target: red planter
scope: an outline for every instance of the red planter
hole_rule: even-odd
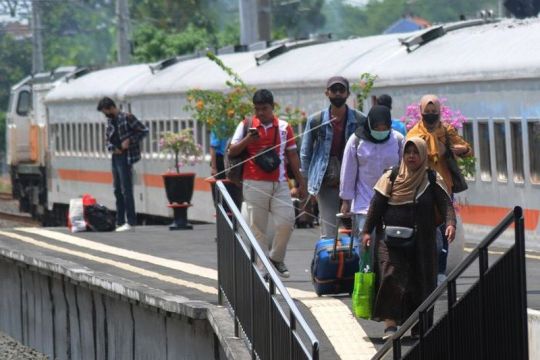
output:
[[[196,173],[167,173],[162,175],[163,177],[167,198],[170,204],[190,204],[193,195],[195,178]]]

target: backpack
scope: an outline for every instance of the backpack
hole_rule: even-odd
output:
[[[231,139],[229,139],[224,156],[224,161],[225,171],[227,179],[239,186],[242,182],[243,170],[243,163],[245,159],[246,151],[245,149],[240,155],[231,158],[228,154],[229,149],[231,145]],[[243,130],[243,137],[245,137],[249,128],[252,126],[252,119],[242,120],[244,125]]]
[[[86,221],[86,225],[89,230],[97,232],[111,231],[115,230],[115,225],[116,221],[114,216],[105,206],[97,204],[86,206],[84,208],[84,216]]]

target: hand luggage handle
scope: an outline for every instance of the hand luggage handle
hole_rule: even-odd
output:
[[[343,223],[342,219],[345,218],[351,218],[352,220],[351,232],[348,257],[352,256],[353,247],[354,243],[355,223],[355,218],[354,214],[347,214],[339,213],[335,215],[338,220],[336,224],[336,236],[334,240],[333,250],[332,255],[332,259],[335,259],[336,255],[337,245],[337,243],[339,239],[339,225]]]

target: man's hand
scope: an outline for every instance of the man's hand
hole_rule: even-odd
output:
[[[122,149],[115,148],[113,151],[113,154],[117,155],[121,155],[123,153]]]
[[[123,141],[122,140],[121,146],[122,150],[128,150],[130,142],[129,138],[128,138]]]
[[[350,215],[350,211],[351,201],[349,200],[343,200],[342,203],[341,207],[340,212],[345,215]]]
[[[453,145],[450,147],[453,153],[457,156],[464,154],[468,151],[468,150],[467,146],[463,145]]]

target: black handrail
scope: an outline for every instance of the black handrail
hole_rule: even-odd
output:
[[[257,305],[264,306],[268,305],[269,315],[268,322],[261,324],[267,326],[264,338],[270,339],[269,353],[268,359],[278,359],[277,355],[272,354],[273,349],[272,342],[276,340],[274,334],[278,329],[274,329],[276,318],[280,316],[290,331],[289,335],[290,359],[296,359],[294,345],[296,343],[307,359],[318,360],[319,350],[319,342],[289,294],[285,286],[270,263],[231,197],[222,181],[216,182],[218,204],[217,208],[218,226],[217,240],[218,244],[218,302],[223,305],[223,294],[228,298],[235,318],[235,336],[240,336],[239,325],[244,329],[244,333],[251,344],[253,358],[266,358],[259,354],[255,354],[255,348],[253,336],[256,318],[254,312]],[[227,293],[223,284],[224,280],[219,270],[228,265],[220,262],[220,243],[225,241],[225,229],[219,228],[222,222],[226,222],[228,229],[232,230],[235,245],[240,247],[250,262],[251,268],[249,272],[250,305],[250,324],[242,323],[236,313],[241,309],[236,306],[239,300],[237,287],[242,286],[238,282],[236,265],[241,261],[236,257],[242,255],[236,251],[236,247],[232,250],[233,258],[231,262],[233,280],[232,293]],[[269,304],[254,304],[255,297],[254,292],[255,287],[265,289],[270,296]],[[300,335],[297,328],[302,329],[309,341],[311,349],[307,350],[300,340]],[[256,269],[256,263],[257,257],[262,264],[267,275],[267,283]],[[278,301],[274,297],[277,289],[290,310],[286,312]],[[277,306],[277,314],[273,314],[273,305]],[[245,330],[248,326],[252,329],[251,333]]]
[[[521,283],[521,288],[526,290],[525,261],[525,237],[523,211],[521,207],[516,207],[505,216],[505,217],[467,257],[451,272],[446,280],[431,293],[428,297],[412,314],[392,337],[383,346],[372,358],[374,360],[382,359],[393,348],[393,359],[401,359],[401,339],[408,330],[419,321],[419,336],[421,341],[428,329],[428,322],[429,312],[436,302],[446,291],[448,295],[448,312],[450,313],[457,300],[456,285],[457,278],[478,258],[480,263],[479,270],[481,279],[483,277],[488,268],[488,247],[509,227],[513,224],[515,225],[515,243],[518,268],[518,276]],[[520,294],[520,305],[523,318],[521,322],[525,327],[519,330],[524,334],[524,343],[520,351],[528,352],[527,335],[526,294]],[[516,356],[516,359],[527,359],[527,353],[523,356]]]

